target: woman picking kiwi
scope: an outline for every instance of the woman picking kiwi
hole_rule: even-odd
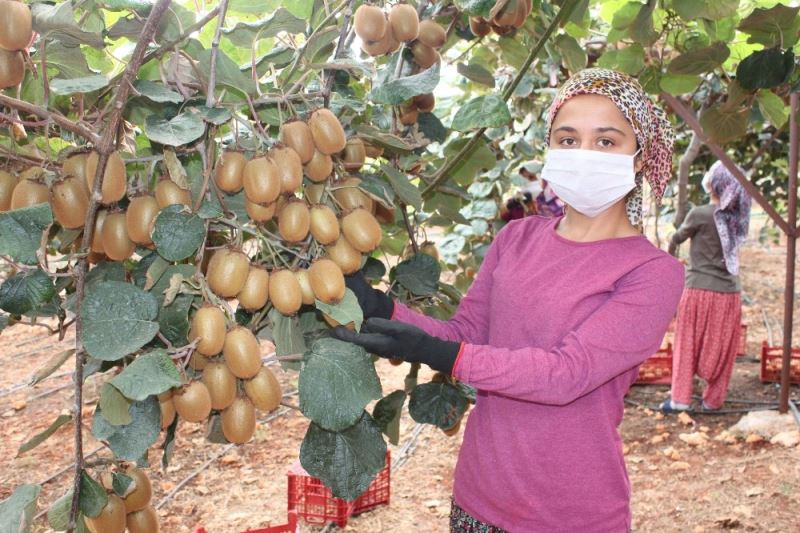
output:
[[[339,327],[333,333],[337,338],[359,344],[371,353],[424,363],[477,388],[477,402],[469,418],[456,468],[450,522],[450,532],[623,532],[631,529],[630,492],[618,429],[623,413],[623,397],[637,376],[637,367],[657,350],[681,296],[684,274],[681,263],[652,245],[640,231],[642,212],[642,183],[645,178],[659,199],[671,174],[673,131],[663,112],[653,104],[635,79],[607,69],[588,69],[575,74],[559,91],[547,117],[548,150],[542,175],[568,207],[564,216],[556,218],[529,217],[508,223],[492,242],[474,283],[451,319],[443,322],[417,313],[367,284],[359,274],[346,281],[355,293],[368,319],[359,334]]]

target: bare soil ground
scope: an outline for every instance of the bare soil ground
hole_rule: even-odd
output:
[[[638,532],[704,532],[729,530],[779,532],[800,531],[800,447],[786,448],[763,441],[755,442],[713,440],[740,418],[741,414],[696,415],[690,420],[666,417],[648,408],[658,405],[668,394],[668,388],[651,386],[632,389],[621,429],[633,491],[634,529]],[[284,408],[260,426],[254,442],[226,450],[225,446],[206,442],[204,425],[180,424],[173,460],[165,472],[160,469],[160,450],[152,450],[150,471],[163,532],[190,532],[203,525],[208,532],[236,532],[286,522],[287,469],[296,459],[307,422],[298,412]],[[45,483],[38,505],[41,511],[67,490],[69,483],[73,449],[70,427],[64,427],[39,447],[17,458],[18,446],[43,429],[73,402],[67,364],[54,377],[32,388],[20,385],[51,356],[73,344],[70,337],[59,343],[40,328],[13,326],[0,335],[0,499],[6,498],[19,483]],[[416,437],[404,464],[392,472],[391,504],[350,519],[346,530],[361,532],[446,531],[453,471],[462,434],[449,438],[436,428],[426,427]],[[748,357],[739,358],[730,391],[730,398],[769,402],[778,399],[777,387],[758,380],[760,343],[768,338],[767,323],[779,343],[783,306],[782,292],[785,257],[780,247],[751,242],[743,252],[744,320],[749,326]],[[101,448],[88,431],[102,378],[90,380],[86,390],[86,452]],[[406,368],[378,362],[385,393],[402,387]],[[709,435],[708,443],[699,447],[686,444],[679,435],[697,432]],[[401,429],[401,446],[412,438],[415,424],[405,413]],[[277,371],[286,391],[296,387],[296,373]],[[48,531],[45,520],[39,519],[35,531]],[[321,527],[302,525],[302,531],[319,531]],[[402,455],[400,447],[391,447],[395,459]],[[429,380],[431,373],[422,371],[419,381]],[[741,408],[747,405],[731,403],[729,408]],[[199,470],[198,474],[186,483],[186,478]],[[800,397],[795,385],[792,396]]]

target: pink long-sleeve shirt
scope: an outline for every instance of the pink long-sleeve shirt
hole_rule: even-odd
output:
[[[637,376],[637,367],[658,348],[679,301],[684,281],[683,265],[641,236],[586,242],[569,241],[555,232],[559,219],[530,217],[509,223],[491,244],[475,281],[450,320],[442,321],[421,315],[398,303],[393,318],[416,326],[439,338],[464,342],[453,375],[478,389],[477,402],[469,417],[455,473],[454,501],[476,518],[511,532],[624,532],[631,526],[630,489],[618,429],[623,413],[623,397]]]

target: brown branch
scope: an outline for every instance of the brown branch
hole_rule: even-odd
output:
[[[59,113],[48,111],[43,108],[15,98],[0,94],[0,104],[38,117],[42,119],[52,121],[64,129],[72,132],[86,139],[91,142],[97,142],[98,136],[86,127],[70,120]]]
[[[343,25],[339,36],[336,49],[333,58],[338,59],[344,50],[346,38],[349,30],[350,21],[352,17],[355,3],[355,0],[350,0],[348,8],[344,15]],[[323,92],[324,107],[328,107],[330,102],[330,96],[334,79],[335,79],[335,72],[328,72]]]
[[[217,25],[214,37],[212,43],[208,87],[206,99],[206,106],[210,108],[214,107],[215,103],[214,93],[216,82],[216,66],[221,35],[222,30],[228,6],[228,0],[221,0],[218,7],[219,13],[217,20]]]
[[[133,82],[143,62],[147,48],[154,37],[159,22],[171,3],[171,0],[160,0],[151,10],[145,23],[125,72],[113,98],[111,106],[112,112],[101,139],[95,145],[99,156],[89,208],[86,216],[81,246],[81,250],[89,250],[101,195],[101,189],[107,163],[115,145],[117,132],[121,123],[122,113],[127,102]],[[74,419],[75,423],[75,474],[73,482],[73,496],[71,504],[68,532],[74,532],[79,505],[81,475],[84,468],[82,429],[82,405],[83,367],[85,360],[85,350],[81,340],[82,328],[81,309],[85,292],[85,283],[88,264],[88,259],[84,256],[75,267],[76,285],[76,360],[74,377],[75,391]]]

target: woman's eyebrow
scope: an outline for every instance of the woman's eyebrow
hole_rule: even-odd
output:
[[[564,131],[573,133],[577,132],[577,129],[570,126],[560,126],[553,131],[553,133],[561,131]]]
[[[595,128],[595,131],[599,133],[615,132],[619,134],[624,136],[625,134],[623,131],[617,128],[613,127],[601,127],[599,128]]]

